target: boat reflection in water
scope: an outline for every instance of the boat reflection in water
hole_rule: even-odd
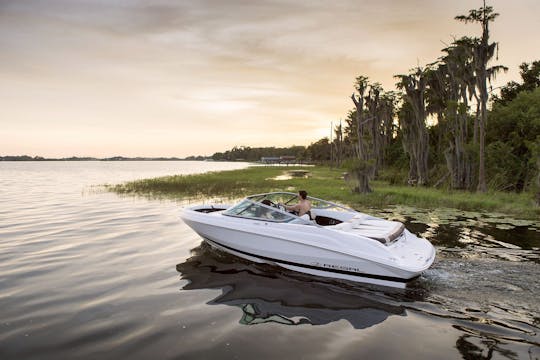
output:
[[[291,325],[307,324],[321,325],[344,319],[357,329],[367,328],[384,321],[392,315],[406,316],[404,307],[390,295],[381,295],[379,291],[372,291],[356,283],[334,282],[328,279],[315,282],[313,276],[301,274],[273,266],[245,261],[227,253],[214,249],[205,242],[192,250],[192,256],[182,263],[177,265],[177,271],[181,273],[181,278],[189,281],[182,290],[209,289],[222,289],[223,293],[207,304],[224,304],[239,307],[244,311],[240,323],[248,325],[269,322]],[[407,296],[407,290],[395,290],[401,296]]]

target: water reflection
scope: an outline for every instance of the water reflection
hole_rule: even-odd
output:
[[[238,163],[153,162],[0,162],[0,333],[0,359],[144,359],[158,356],[165,359],[204,358],[331,358],[342,359],[377,358],[452,359],[480,359],[485,358],[540,359],[540,220],[526,221],[446,210],[394,209],[384,217],[402,218],[410,229],[429,238],[438,249],[436,262],[410,289],[393,290],[321,279],[272,267],[253,264],[203,246],[195,247],[192,257],[177,267],[181,275],[172,268],[200,241],[199,237],[178,220],[178,203],[141,200],[88,190],[89,185],[159,176],[238,167]],[[189,282],[178,296],[180,275]],[[283,326],[279,325],[311,324],[320,326]],[[209,288],[217,291],[188,291]]]
[[[401,206],[375,211],[376,215],[392,220],[402,221],[410,231],[432,242],[438,249],[437,257],[450,257],[470,260],[474,259],[499,260],[514,262],[529,262],[540,263],[540,222],[536,220],[520,220],[497,214],[467,212],[454,209],[419,209]]]
[[[536,288],[531,284],[525,294],[518,286],[525,288],[518,275],[524,273],[537,274],[530,269],[531,263],[507,263],[493,268],[493,263],[447,259],[443,258],[428,273],[406,289],[394,289],[326,279],[321,279],[275,267],[252,263],[212,248],[204,242],[199,246],[191,250],[192,256],[176,267],[182,278],[189,281],[182,290],[221,289],[223,293],[206,303],[210,305],[228,305],[242,309],[239,324],[251,325],[271,322],[286,325],[323,325],[346,319],[354,329],[364,329],[376,326],[393,317],[401,318],[414,328],[420,316],[424,325],[438,327],[445,323],[456,332],[455,347],[464,359],[520,358],[525,354],[537,354],[540,350],[538,319],[535,303]],[[448,273],[448,277],[440,277],[444,273]]]
[[[464,359],[486,360],[494,358],[499,358],[518,359],[519,357],[517,353],[511,350],[502,348],[501,346],[501,342],[496,340],[472,335],[461,335],[456,342],[456,347]]]
[[[405,310],[398,300],[417,299],[422,292],[417,290],[410,291],[388,289],[389,293],[381,293],[380,289],[372,289],[357,284],[337,283],[330,281],[317,282],[311,277],[270,266],[245,262],[241,259],[213,249],[205,243],[191,250],[192,256],[176,267],[182,278],[190,281],[182,290],[207,289],[222,289],[223,293],[207,304],[225,304],[241,308],[243,313],[240,323],[248,325],[269,322],[291,325],[309,324],[321,325],[344,319],[357,329],[367,328],[384,321],[391,316],[406,316]]]
[[[374,214],[391,220],[395,220],[403,222],[409,230],[429,240],[435,245],[450,248],[462,248],[472,245],[477,245],[528,250],[537,250],[540,246],[540,220],[528,220],[514,219],[503,214],[475,212],[444,208],[432,209],[422,209],[404,206],[395,206],[381,210],[373,209]]]

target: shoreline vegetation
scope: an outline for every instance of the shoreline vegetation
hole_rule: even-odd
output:
[[[353,193],[351,184],[344,179],[344,169],[321,166],[288,166],[251,166],[244,169],[189,175],[178,175],[138,180],[115,185],[106,185],[107,189],[119,194],[136,195],[145,197],[189,200],[213,199],[234,200],[251,194],[275,191],[286,191],[295,192],[303,188],[312,196],[338,202],[357,209],[380,208],[397,205],[412,206],[425,209],[452,208],[464,211],[494,212],[498,214],[516,216],[526,219],[537,219],[540,214],[540,207],[534,205],[533,197],[527,193],[514,193],[490,191],[486,193],[475,193],[463,190],[452,190],[391,184],[386,181],[373,181],[373,192],[366,194]]]

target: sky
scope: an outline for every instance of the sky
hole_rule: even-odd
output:
[[[0,155],[23,155],[53,157],[84,156],[167,156],[209,155],[238,146],[279,146],[306,145],[330,134],[330,126],[344,119],[353,106],[350,98],[355,78],[361,74],[391,90],[395,88],[394,74],[405,74],[412,68],[434,62],[441,54],[440,50],[462,35],[481,36],[480,25],[460,23],[453,18],[483,5],[478,0],[356,0],[312,1],[200,0],[0,0]],[[493,86],[500,86],[511,80],[519,80],[519,64],[540,59],[540,0],[488,0],[500,15],[491,26],[491,40],[499,42],[499,59],[493,63],[509,67],[508,73],[499,76]]]

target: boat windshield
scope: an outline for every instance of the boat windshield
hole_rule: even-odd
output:
[[[264,200],[269,200],[275,204],[281,203],[287,205],[289,205],[298,202],[298,193],[282,192],[271,192],[273,193],[268,193],[253,195],[246,198],[256,202],[260,202]],[[308,200],[311,200],[312,209],[321,209],[337,211],[349,211],[353,210],[342,205],[321,199],[308,196]]]
[[[279,210],[263,204],[246,199],[236,205],[228,209],[222,213],[224,215],[238,217],[242,217],[263,220],[267,221],[282,222],[287,222],[293,220],[295,217]]]
[[[269,200],[275,204],[281,203],[287,205],[297,201],[298,195],[293,193],[280,192],[270,193],[253,195],[246,198],[256,202],[260,202],[264,200]]]

